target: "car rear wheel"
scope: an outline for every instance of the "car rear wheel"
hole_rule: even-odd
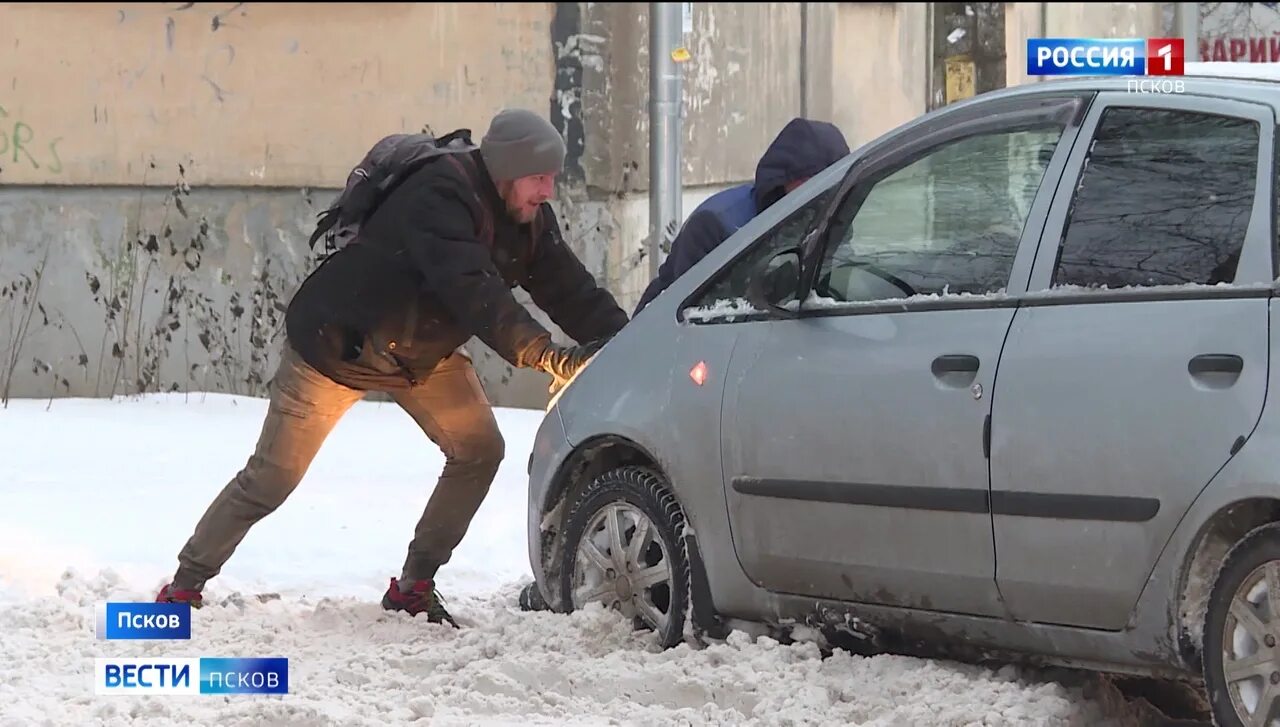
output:
[[[575,611],[595,602],[631,618],[635,627],[653,629],[665,649],[682,641],[689,600],[689,569],[680,534],[685,524],[684,513],[657,473],[647,468],[626,466],[601,474],[578,498],[568,517],[561,581],[562,601]]]
[[[1217,725],[1260,727],[1280,724],[1280,568],[1280,524],[1273,523],[1255,529],[1239,542],[1227,556],[1215,582],[1206,616],[1203,656],[1204,678]]]

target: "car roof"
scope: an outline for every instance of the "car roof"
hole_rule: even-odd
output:
[[[1147,85],[1153,82],[1165,87],[1170,82],[1181,85],[1183,95],[1193,95],[1252,101],[1266,104],[1280,112],[1280,64],[1206,63],[1188,63],[1188,74],[1179,76],[1081,76],[1034,81],[987,92],[948,105],[939,110],[957,108],[1000,100],[1066,91],[1127,92],[1140,81]],[[1255,72],[1240,67],[1248,65],[1260,66]]]
[[[843,176],[853,164],[903,134],[947,116],[956,111],[1003,100],[1070,93],[1128,92],[1138,81],[1164,81],[1181,82],[1183,91],[1168,96],[1191,95],[1253,102],[1269,106],[1280,117],[1280,63],[1198,62],[1186,62],[1183,76],[1079,76],[1032,80],[1017,85],[984,92],[969,98],[959,100],[920,114],[876,136],[854,145],[849,154],[819,175],[818,187],[825,188]],[[767,210],[764,216],[776,211],[779,220],[809,202],[808,196],[788,196],[775,209]],[[1166,95],[1148,93],[1140,95]]]
[[[854,146],[849,155],[829,169],[836,176],[842,176],[849,166],[899,135],[960,110],[1011,99],[1068,93],[1128,92],[1139,81],[1181,83],[1183,91],[1168,96],[1191,95],[1255,102],[1268,106],[1280,117],[1280,64],[1210,63],[1185,63],[1187,74],[1182,76],[1079,76],[1032,80],[1017,85],[984,92],[925,112],[879,135]],[[804,203],[798,199],[793,203],[798,206]],[[1167,95],[1147,93],[1139,95]]]

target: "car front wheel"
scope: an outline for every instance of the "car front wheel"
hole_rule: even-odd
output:
[[[580,494],[568,517],[561,581],[563,602],[576,611],[595,601],[630,618],[636,627],[653,629],[664,649],[681,642],[689,600],[689,569],[681,539],[685,519],[681,508],[656,472],[648,468],[625,466],[602,474]]]
[[[1273,523],[1253,530],[1234,547],[1226,558],[1213,587],[1205,622],[1203,658],[1204,678],[1217,725],[1263,726],[1275,724],[1280,718],[1280,564],[1280,524]]]

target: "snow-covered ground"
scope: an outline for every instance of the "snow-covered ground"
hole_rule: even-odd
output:
[[[253,529],[206,594],[207,607],[195,613],[191,642],[98,641],[94,633],[94,605],[109,600],[150,600],[172,571],[178,551],[207,503],[242,465],[257,438],[266,402],[249,398],[178,394],[116,401],[13,401],[0,416],[0,724],[351,725],[419,722],[436,725],[517,724],[828,724],[892,726],[1130,725],[1129,707],[1091,678],[895,657],[822,656],[813,644],[786,645],[737,632],[723,644],[659,651],[647,633],[634,633],[614,615],[595,608],[568,616],[519,611],[517,591],[530,578],[525,545],[525,464],[541,411],[498,410],[508,455],[493,488],[454,560],[441,571],[439,584],[464,629],[458,631],[382,611],[377,601],[401,562],[405,546],[442,463],[441,455],[396,405],[362,401],[338,425],[291,500]],[[238,657],[288,657],[291,693],[281,696],[94,696],[92,659],[105,656]],[[280,599],[256,600],[259,593],[279,593]]]

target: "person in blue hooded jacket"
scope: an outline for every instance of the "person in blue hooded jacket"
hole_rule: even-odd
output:
[[[708,198],[691,213],[673,243],[669,254],[660,267],[658,275],[645,290],[633,315],[637,314],[671,284],[740,228],[798,186],[851,152],[840,129],[830,123],[794,117],[779,133],[759,160],[753,182],[727,189]]]

